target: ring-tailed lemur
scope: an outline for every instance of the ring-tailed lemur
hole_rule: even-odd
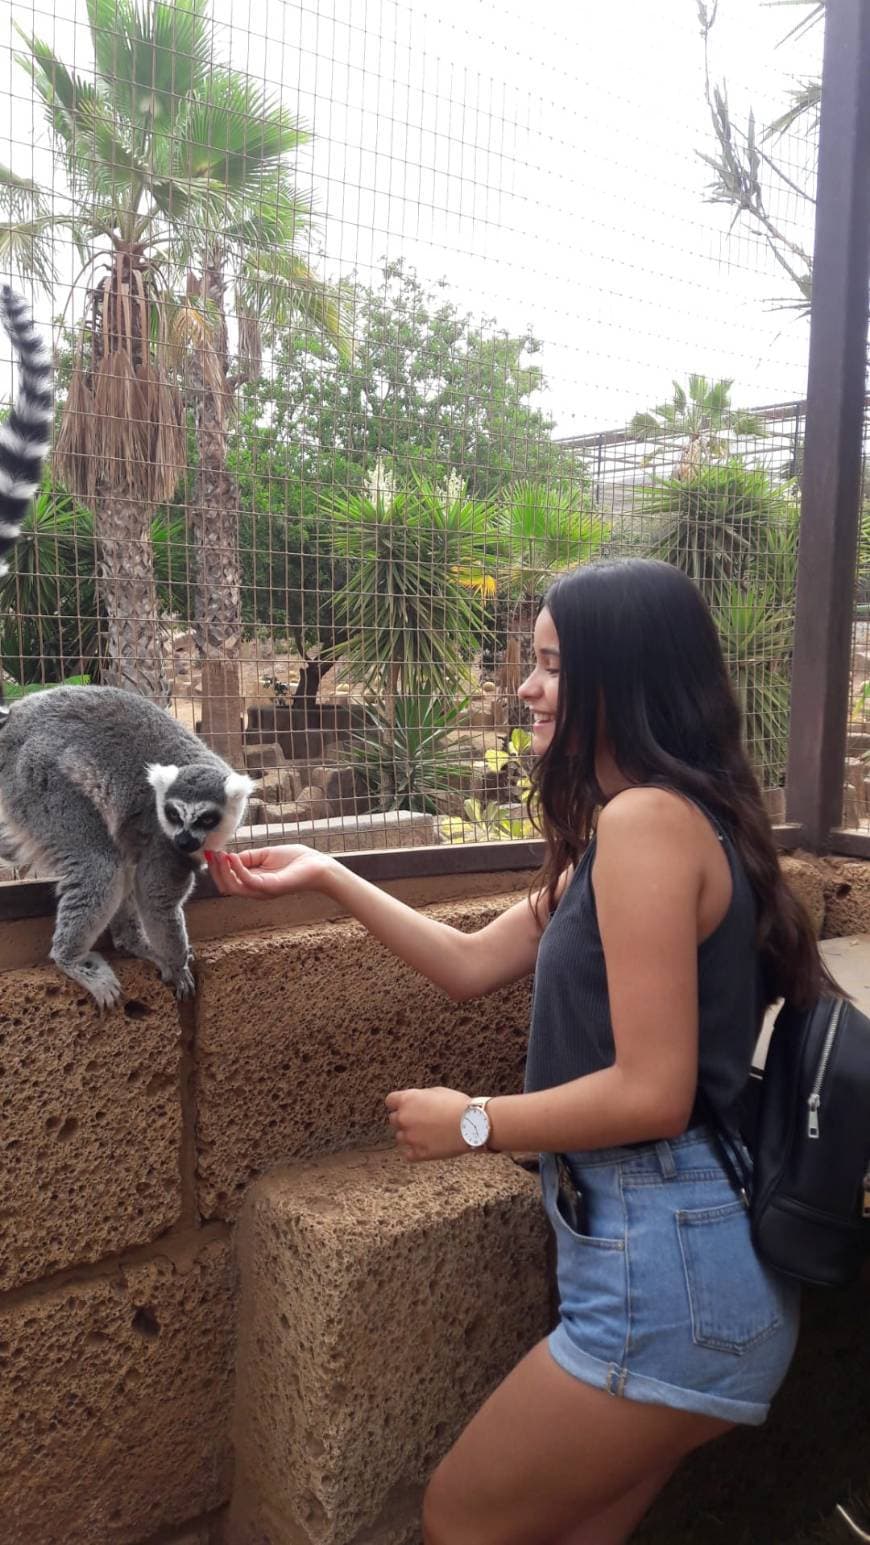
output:
[[[102,1009],[117,1004],[122,990],[113,970],[92,948],[107,927],[114,946],[155,963],[181,999],[195,990],[183,906],[192,891],[205,848],[219,850],[234,834],[253,786],[164,710],[129,691],[97,686],[52,688],[26,696],[0,711],[0,855],[19,863],[38,863],[56,878],[58,902],[51,957],[60,969],[90,992]],[[14,542],[39,481],[48,446],[52,412],[50,359],[22,300],[5,287],[0,290],[0,316],[20,359],[20,384],[12,412],[0,431],[0,559]]]

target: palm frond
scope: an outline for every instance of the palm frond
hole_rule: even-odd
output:
[[[74,194],[96,195],[117,207],[121,192],[137,185],[145,186],[148,178],[147,164],[139,161],[119,134],[111,108],[93,84],[71,73],[46,44],[21,32],[30,53],[16,55],[19,64],[31,75],[35,89],[44,102],[51,131],[63,152]]]
[[[651,412],[639,412],[634,415],[629,424],[629,431],[636,439],[644,439],[661,433],[663,427],[659,419]]]
[[[268,97],[251,81],[233,70],[213,70],[196,91],[189,94],[173,137],[174,151],[172,169],[175,180],[211,179],[228,188],[242,187],[257,174],[269,170],[308,140],[309,134],[302,124],[288,113],[276,99]]]
[[[812,80],[806,82],[792,94],[792,105],[769,125],[764,134],[765,139],[781,135],[790,129],[803,118],[809,118],[811,128],[817,127],[821,102],[821,80]]]
[[[40,216],[49,212],[48,194],[32,179],[15,173],[11,168],[0,163],[0,208],[4,209],[11,218],[19,218]]]
[[[14,272],[25,282],[34,282],[45,288],[51,288],[57,277],[52,236],[55,222],[51,215],[25,220],[0,221],[0,268]]]
[[[302,255],[288,247],[274,252],[255,251],[244,259],[239,277],[239,291],[244,312],[272,328],[287,328],[295,319],[301,319],[312,329],[319,332],[332,342],[343,359],[350,360],[352,353],[352,339],[348,293],[343,287],[330,284],[313,273]]]

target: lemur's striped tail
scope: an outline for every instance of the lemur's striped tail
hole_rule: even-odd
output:
[[[49,449],[52,418],[52,366],[49,348],[36,330],[26,302],[7,285],[0,288],[0,320],[19,358],[19,385],[11,412],[0,428],[0,576],[8,570],[5,557],[20,534],[21,523],[40,485],[43,465]]]

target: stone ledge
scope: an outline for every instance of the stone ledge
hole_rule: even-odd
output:
[[[320,851],[337,853],[430,846],[436,841],[434,821],[431,815],[402,811],[384,813],[324,817],[308,821],[288,820],[284,823],[271,823],[240,827],[229,847],[238,850],[247,848],[296,843],[310,846]]]
[[[413,1539],[422,1488],[432,1469],[482,1400],[550,1326],[548,1227],[535,1180],[504,1156],[409,1166],[391,1150],[344,1155],[275,1171],[252,1187],[243,1213],[238,1242],[241,1278],[238,1383],[234,1422],[238,1483],[231,1510],[231,1540],[261,1545],[403,1545]]]

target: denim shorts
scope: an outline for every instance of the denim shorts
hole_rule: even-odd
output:
[[[615,1396],[697,1412],[736,1423],[761,1424],[788,1369],[797,1341],[800,1285],[763,1265],[753,1246],[747,1209],[734,1191],[706,1128],[697,1126],[675,1140],[567,1155],[583,1211],[571,1227],[558,1204],[559,1169],[552,1153],[540,1156],[544,1203],[556,1237],[560,1322],[548,1340],[553,1359],[570,1374]]]

